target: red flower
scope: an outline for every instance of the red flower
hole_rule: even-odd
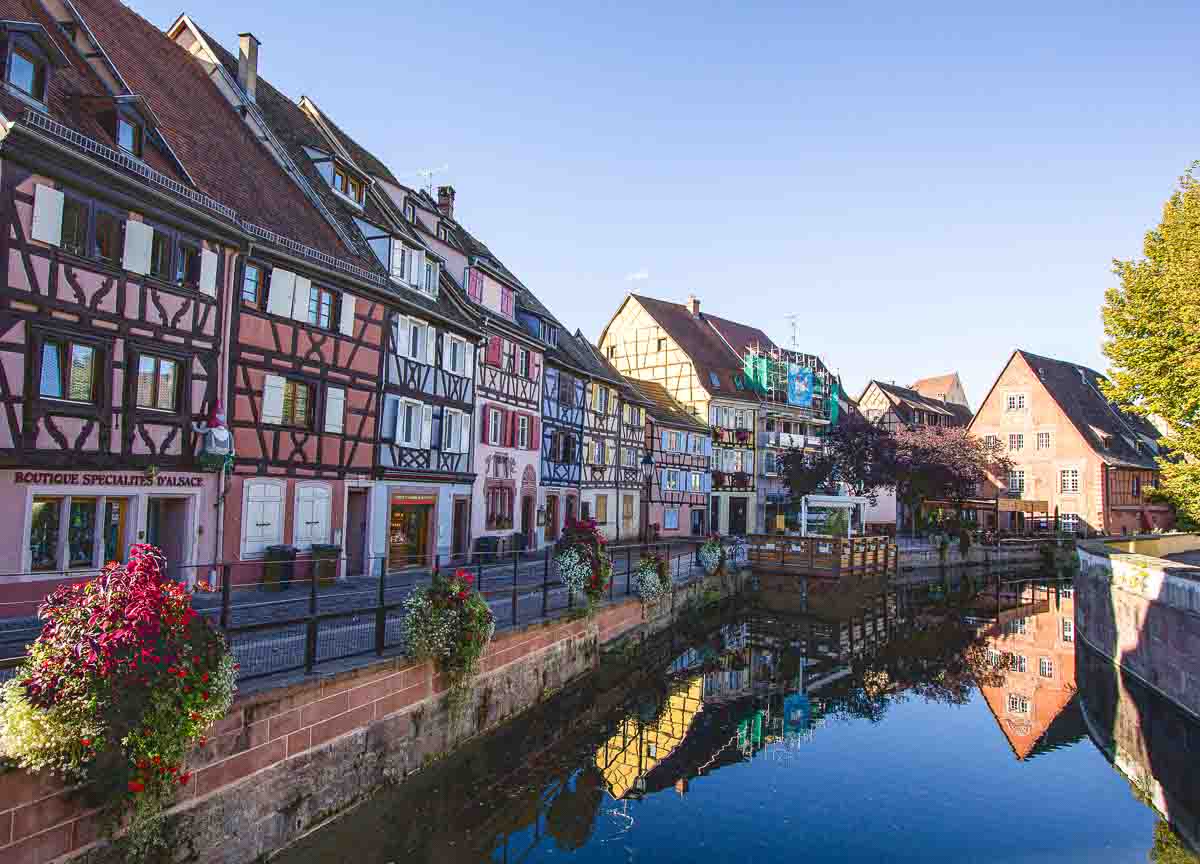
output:
[[[201,677],[201,681],[205,683],[207,683],[209,679],[209,677],[208,673],[203,673]]]
[[[181,786],[187,785],[189,781],[191,776],[191,772],[186,772],[179,775],[178,781]]]
[[[207,692],[202,692],[201,696],[204,701],[207,701],[209,698],[209,693]]]
[[[143,792],[145,788],[144,783],[138,780],[130,780],[127,785],[128,791],[136,794]]]
[[[90,747],[92,742],[90,738],[85,737],[80,739],[81,745],[85,747]]]

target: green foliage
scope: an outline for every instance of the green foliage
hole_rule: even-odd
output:
[[[1200,858],[1188,849],[1167,821],[1160,819],[1156,825],[1154,833],[1154,841],[1149,856],[1150,861],[1156,864],[1200,864]]]
[[[1183,518],[1194,524],[1200,520],[1200,361],[1200,234],[1200,188],[1195,165],[1179,180],[1179,187],[1164,205],[1161,223],[1145,235],[1142,259],[1114,261],[1114,271],[1121,283],[1106,292],[1103,319],[1107,339],[1103,350],[1112,365],[1105,395],[1136,413],[1155,416],[1169,423],[1170,433],[1163,440],[1161,492]]]
[[[848,536],[849,532],[849,521],[847,511],[840,509],[836,509],[830,512],[825,524],[825,533],[829,536],[843,538]]]

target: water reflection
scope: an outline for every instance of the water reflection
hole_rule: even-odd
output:
[[[644,653],[656,663],[593,682],[516,722],[491,757],[465,754],[427,771],[303,841],[280,859],[291,864],[320,861],[536,862],[569,852],[579,861],[722,861],[744,856],[789,857],[802,836],[811,860],[1014,860],[1014,843],[1032,858],[1085,861],[1124,860],[1193,861],[1179,837],[1196,837],[1198,728],[1195,723],[1119,677],[1112,666],[1074,643],[1072,591],[1062,584],[1032,581],[998,587],[978,574],[910,584],[805,582],[763,579],[749,605],[652,641]],[[527,741],[559,742],[528,764],[499,778],[494,765],[516,762],[523,734]],[[1026,819],[1030,795],[1051,831],[1030,835]],[[1130,779],[1137,798],[1126,795],[1124,780],[1105,765],[1097,747]]]

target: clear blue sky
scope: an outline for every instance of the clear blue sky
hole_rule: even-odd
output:
[[[778,342],[791,339],[784,315],[801,313],[800,343],[840,371],[853,395],[872,377],[900,382],[957,368],[975,407],[1015,346],[1102,368],[1100,307],[1114,257],[1135,256],[1178,177],[1200,153],[1199,3],[1011,2],[995,13],[962,3],[700,4],[328,3],[248,4],[219,0],[183,9],[170,0],[138,0],[134,8],[163,28],[184,10],[229,46],[248,28],[262,40],[261,73],[294,98],[307,93],[408,182],[418,184],[417,169],[449,165],[435,180],[457,187],[459,215],[565,323],[594,339],[629,289],[679,301],[694,291],[706,310],[760,326]]]

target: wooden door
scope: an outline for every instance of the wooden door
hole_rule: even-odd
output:
[[[452,540],[452,554],[457,557],[466,555],[468,551],[469,539],[469,503],[467,499],[456,499],[454,503],[453,511]]]

